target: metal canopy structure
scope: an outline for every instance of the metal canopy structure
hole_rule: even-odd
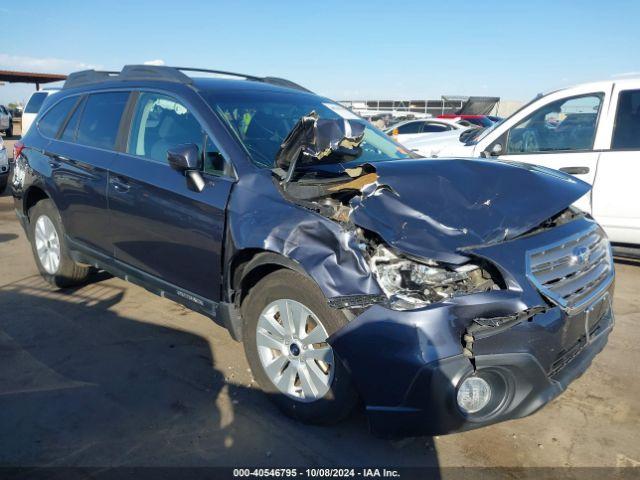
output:
[[[24,72],[0,70],[0,82],[15,83],[31,83],[36,85],[36,89],[40,90],[40,84],[55,82],[64,80],[68,77],[66,75],[58,74]]]

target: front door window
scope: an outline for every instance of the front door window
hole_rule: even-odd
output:
[[[595,138],[598,117],[604,95],[595,93],[582,96],[562,99],[546,105],[537,110],[510,129],[506,154],[559,152],[570,151],[585,151],[592,150]]]

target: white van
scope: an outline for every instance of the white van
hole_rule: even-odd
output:
[[[486,157],[537,164],[569,173],[593,185],[591,192],[577,202],[576,206],[592,214],[604,228],[619,252],[637,255],[633,249],[640,247],[640,191],[636,183],[640,175],[640,79],[624,79],[586,84],[560,90],[539,97],[502,122],[492,127],[434,139],[424,138],[403,142],[406,147],[426,157]]]
[[[24,136],[35,119],[43,103],[47,96],[59,91],[59,89],[52,88],[34,92],[29,99],[23,111],[21,122],[21,135]]]

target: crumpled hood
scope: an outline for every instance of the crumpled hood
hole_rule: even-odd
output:
[[[573,177],[547,168],[511,162],[471,159],[467,160],[455,159],[440,160],[414,159],[376,162],[374,166],[379,179],[375,184],[364,187],[362,195],[351,199],[352,210],[350,217],[354,224],[379,235],[384,241],[404,253],[445,262],[458,263],[466,259],[455,251],[466,247],[489,244],[514,238],[538,226],[543,222],[568,207],[591,189],[589,185]]]

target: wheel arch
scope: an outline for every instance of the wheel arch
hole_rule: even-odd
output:
[[[246,297],[251,289],[257,285],[259,281],[267,275],[281,269],[287,269],[300,273],[318,285],[299,263],[277,252],[256,248],[248,248],[236,251],[229,263],[229,268],[223,285],[222,300],[218,305],[216,315],[218,323],[224,325],[235,340],[242,341],[242,323],[241,310],[242,302]]]
[[[273,251],[257,249],[244,249],[235,254],[230,264],[230,271],[228,277],[228,294],[227,298],[232,301],[239,307],[251,288],[252,288],[265,276],[274,271],[285,268],[302,274],[316,283],[300,264],[293,260],[279,253]]]
[[[51,201],[55,204],[52,199],[50,195],[48,195],[44,189],[38,185],[31,185],[26,191],[23,196],[22,205],[22,213],[28,217],[29,211],[32,207],[42,200],[47,199]]]

